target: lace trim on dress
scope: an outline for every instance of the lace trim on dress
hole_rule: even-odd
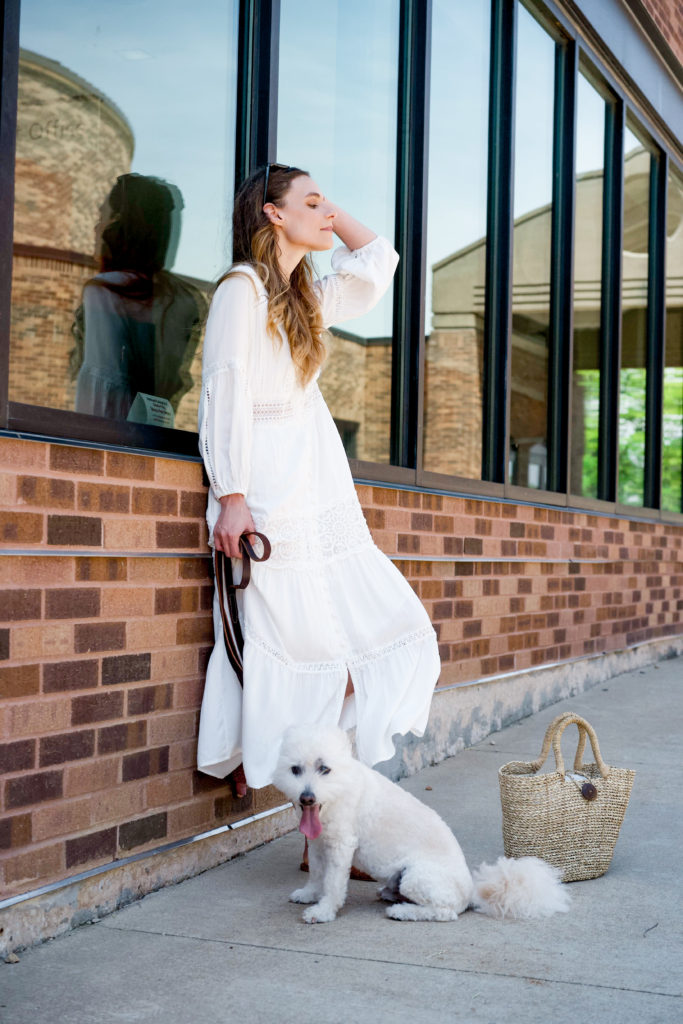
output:
[[[420,629],[405,635],[381,647],[353,656],[348,663],[351,668],[360,666],[384,658],[398,650],[417,643],[429,638],[435,638],[436,634],[430,623]]]
[[[359,503],[355,497],[348,501],[326,508],[311,516],[283,517],[253,517],[258,531],[266,533],[271,542],[272,552],[267,565],[291,568],[309,568],[312,563],[328,562],[354,554],[374,544]]]
[[[298,402],[288,401],[257,401],[253,403],[253,420],[261,422],[270,422],[290,419],[295,416],[311,410],[323,398],[318,385],[313,385],[306,393],[302,401]]]
[[[201,446],[201,452],[211,487],[215,494],[218,492],[218,483],[216,471],[211,456],[208,439],[204,436]]]
[[[345,661],[341,659],[337,661],[317,662],[297,662],[290,658],[282,651],[277,649],[260,636],[247,629],[245,633],[245,640],[257,647],[275,661],[292,672],[317,674],[322,673],[337,673],[345,671]]]
[[[428,625],[418,630],[414,631],[399,638],[384,646],[334,661],[316,662],[296,662],[284,652],[276,648],[262,637],[248,629],[245,633],[245,639],[289,671],[300,673],[320,674],[325,673],[332,674],[362,666],[384,658],[399,650],[435,636],[432,625]]]

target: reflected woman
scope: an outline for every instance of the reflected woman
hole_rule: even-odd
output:
[[[341,439],[316,382],[324,360],[323,328],[364,314],[383,296],[391,281],[399,258],[389,243],[331,202],[307,172],[273,163],[252,173],[236,194],[233,219],[234,265],[218,286],[210,308],[204,344],[199,443],[210,483],[207,517],[212,546],[236,557],[241,533],[255,529],[266,534],[273,545],[270,560],[253,565],[251,583],[243,592],[244,690],[240,686],[227,658],[218,603],[214,598],[215,645],[208,667],[200,724],[198,767],[220,779],[242,766],[249,786],[262,787],[271,783],[283,732],[294,723],[355,725],[358,755],[369,766],[393,757],[395,734],[423,734],[440,666],[436,636],[425,609],[395,565],[374,545],[360,506]],[[316,281],[310,253],[332,249],[335,235],[342,241],[332,256],[333,273]]]
[[[173,413],[193,382],[189,370],[199,339],[207,303],[199,290],[164,268],[172,264],[179,239],[182,198],[177,187],[154,177],[127,173],[118,178],[102,208],[96,232],[96,255],[101,271],[85,285],[82,304],[77,311],[73,331],[76,344],[70,358],[71,377],[76,380],[75,410],[79,412],[126,420],[137,393],[167,400]]]

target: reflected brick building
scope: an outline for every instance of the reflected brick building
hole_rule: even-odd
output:
[[[15,192],[15,217],[10,385],[15,400],[58,408],[72,408],[74,387],[68,376],[68,356],[73,344],[71,329],[74,312],[80,303],[83,284],[95,273],[94,234],[102,204],[118,174],[129,172],[135,143],[127,119],[106,96],[59,63],[24,50],[20,59]]]

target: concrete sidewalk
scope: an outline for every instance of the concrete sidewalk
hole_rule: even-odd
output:
[[[454,923],[402,923],[386,919],[371,883],[351,883],[347,905],[333,924],[306,927],[299,919],[302,908],[287,902],[288,893],[300,883],[301,835],[290,834],[193,879],[158,892],[106,918],[20,955],[19,964],[0,964],[0,1021],[4,1024],[105,1024],[162,1021],[167,1024],[223,1024],[227,1021],[338,1024],[465,1021],[559,1024],[590,1021],[657,1024],[682,1020],[683,947],[681,921],[683,825],[683,775],[680,738],[683,721],[683,658],[623,675],[515,724],[460,754],[403,782],[406,788],[436,808],[455,830],[471,867],[502,854],[497,769],[508,760],[531,760],[538,754],[546,725],[558,712],[571,708],[594,724],[606,763],[637,769],[634,790],[610,871],[600,879],[571,885],[571,912],[538,922],[500,922],[469,912]],[[567,758],[573,757],[574,728],[562,744]]]

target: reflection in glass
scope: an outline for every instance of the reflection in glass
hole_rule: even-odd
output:
[[[380,234],[394,240],[399,0],[320,0],[313,11],[307,0],[281,0],[278,114],[278,161],[307,169],[329,198]],[[350,457],[382,462],[389,462],[393,304],[393,288],[375,308],[363,317],[344,323],[327,334],[329,355],[319,382]],[[320,253],[314,257],[320,275],[330,272],[330,255]]]
[[[520,4],[518,25],[515,130],[513,287],[510,424],[510,482],[533,488],[545,488],[547,484],[547,451],[546,442],[550,287],[550,253],[552,206],[554,66],[556,44]]]
[[[669,175],[667,203],[666,280],[666,320],[663,410],[662,489],[662,508],[678,512],[683,511],[682,481],[683,477],[683,225],[683,175],[673,168]]]
[[[481,478],[483,358],[483,336],[486,236],[490,4],[487,0],[434,0],[432,16],[427,252],[427,278],[423,466],[427,470],[477,479]]]
[[[211,284],[229,263],[228,235],[233,187],[237,17],[238,0],[201,0],[190,8],[174,0],[104,5],[76,0],[65,7],[42,0],[23,0],[21,9],[10,367],[10,400],[38,405],[167,424],[195,432],[201,362],[198,330]],[[127,200],[116,210],[121,184],[125,182]],[[114,245],[105,253],[107,237]]]
[[[70,356],[71,377],[76,380],[75,410],[81,412],[172,427],[179,401],[192,387],[190,369],[207,306],[202,292],[187,280],[163,269],[179,239],[182,201],[179,190],[161,180],[142,175],[120,175],[103,205],[97,231],[96,256],[101,271],[85,285],[82,304],[76,312],[73,331],[76,344]]]
[[[579,73],[577,95],[576,177],[575,208],[573,375],[572,380],[572,430],[570,472],[571,493],[597,498],[598,468],[598,444],[600,393],[600,338],[604,162],[605,103],[584,77]]]
[[[624,137],[624,215],[622,269],[622,334],[620,380],[619,425],[618,502],[643,506],[644,496],[645,436],[646,418],[648,269],[650,153],[628,125]]]

